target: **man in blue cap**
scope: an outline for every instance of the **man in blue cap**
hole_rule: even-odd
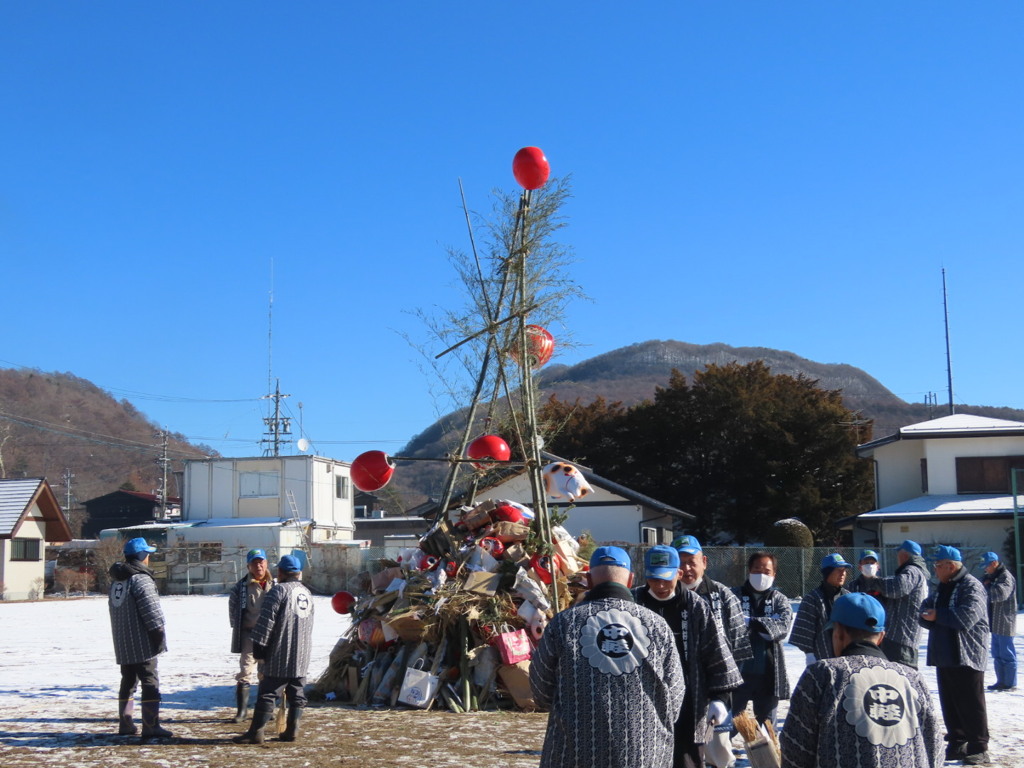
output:
[[[990,626],[991,626],[991,648],[997,682],[987,688],[994,692],[1015,690],[1017,682],[1017,657],[1014,645],[1014,636],[1016,632],[1016,586],[1014,578],[995,552],[989,551],[983,556],[981,564],[985,572],[982,582],[987,594]]]
[[[862,591],[872,594],[877,594],[883,599],[887,614],[887,630],[880,647],[888,659],[914,668],[918,668],[918,650],[922,630],[919,619],[920,606],[928,594],[928,581],[929,575],[920,544],[911,540],[904,540],[896,551],[897,567],[892,576],[882,578],[862,576]]]
[[[173,734],[159,725],[160,697],[157,656],[166,650],[164,619],[152,570],[148,567],[150,554],[157,551],[143,537],[129,539],[123,546],[124,561],[116,563],[109,570],[111,582],[108,601],[116,661],[121,667],[121,680],[119,694],[119,735],[134,735],[138,732],[133,720],[134,694],[137,686],[141,686],[142,739],[167,738]]]
[[[263,601],[275,582],[268,569],[266,552],[261,548],[249,549],[246,556],[247,572],[234,586],[229,594],[229,621],[232,631],[231,652],[239,654],[239,670],[236,676],[236,713],[232,721],[239,724],[247,719],[249,706],[250,681],[254,674],[262,677],[261,665],[253,655],[251,634],[259,617]]]
[[[673,631],[682,665],[686,689],[683,707],[676,724],[673,768],[703,768],[709,728],[731,726],[732,691],[741,686],[742,678],[724,635],[715,620],[709,605],[681,583],[680,554],[674,547],[658,545],[645,552],[645,570],[646,584],[633,591],[637,603],[662,616]]]
[[[302,584],[302,563],[294,555],[284,555],[277,565],[277,582],[264,599],[259,618],[252,632],[253,656],[264,663],[264,677],[260,680],[251,724],[245,733],[233,739],[236,743],[262,744],[265,740],[264,729],[272,718],[276,701],[283,691],[289,707],[286,728],[279,736],[280,741],[295,742],[298,735],[298,724],[307,702],[304,687],[312,650],[313,604],[311,592]]]
[[[555,615],[531,658],[530,682],[536,704],[550,710],[540,768],[666,768],[672,764],[674,726],[683,701],[685,687],[676,644],[670,626],[658,615],[636,603],[630,590],[633,578],[630,557],[619,546],[598,547],[591,556],[588,578],[591,589],[581,602]]]
[[[878,646],[886,632],[886,610],[874,597],[863,593],[848,593],[835,599],[830,616],[832,657],[808,665],[795,687],[780,741],[782,764],[785,768],[842,768],[855,765],[861,768],[932,768],[941,763],[941,739],[929,691],[919,671],[888,660]]]
[[[808,664],[834,655],[831,638],[831,630],[828,625],[833,603],[837,597],[848,593],[844,586],[849,568],[854,567],[838,553],[827,555],[821,562],[822,583],[804,596],[793,624],[790,643],[805,652]]]
[[[989,736],[984,681],[990,635],[986,594],[983,585],[964,568],[960,551],[953,546],[939,545],[933,555],[935,572],[940,582],[936,591],[925,600],[921,609],[921,623],[929,632],[927,664],[935,667],[940,704],[946,728],[946,760],[962,760],[965,765],[987,765]]]

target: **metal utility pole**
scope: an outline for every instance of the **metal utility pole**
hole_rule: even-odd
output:
[[[949,326],[949,319],[946,284],[945,269],[942,269],[943,300],[945,323],[945,335],[947,367],[948,393],[948,401],[949,415],[955,414],[953,387],[953,380],[951,362],[951,356]]]
[[[64,509],[65,515],[70,516],[71,505],[72,501],[72,481],[75,476],[71,471],[70,468],[65,468],[62,476],[62,480],[65,487],[65,493],[66,499]]]
[[[159,457],[156,461],[161,467],[161,481],[156,495],[160,508],[159,520],[167,517],[168,485],[168,470],[170,461],[168,453],[169,441],[168,431],[166,427],[158,434],[161,438],[161,452]]]
[[[276,457],[280,456],[280,449],[282,445],[290,443],[292,441],[282,436],[291,434],[291,419],[281,415],[281,400],[291,395],[280,393],[279,379],[277,379],[274,393],[266,395],[260,399],[270,399],[274,400],[273,414],[263,419],[266,426],[265,437],[260,441],[264,446],[263,455]]]

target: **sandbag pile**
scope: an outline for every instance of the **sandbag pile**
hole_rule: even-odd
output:
[[[552,526],[549,542],[530,508],[509,500],[488,500],[460,508],[454,525],[446,514],[421,539],[418,546],[401,550],[396,560],[379,560],[376,572],[362,574],[358,595],[334,600],[335,610],[351,613],[352,624],[333,649],[328,667],[314,686],[313,695],[327,700],[382,707],[402,705],[419,708],[443,706],[457,712],[508,706],[531,712],[535,707],[528,682],[530,654],[554,612],[566,608],[585,587],[586,562],[577,557],[580,545],[561,525]],[[552,602],[557,587],[558,607]]]

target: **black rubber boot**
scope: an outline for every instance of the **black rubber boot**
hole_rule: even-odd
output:
[[[240,723],[245,722],[248,717],[249,709],[249,703],[250,683],[236,683],[236,704],[237,710],[233,720],[234,723]]]
[[[291,707],[288,712],[286,729],[280,733],[279,740],[285,742],[293,742],[297,740],[298,728],[298,722],[302,715],[304,710],[300,708]]]
[[[119,718],[118,735],[123,736],[132,736],[137,734],[138,730],[133,721],[134,699],[120,699],[118,703],[118,714]]]
[[[273,712],[266,712],[257,707],[254,711],[253,719],[248,730],[244,733],[231,739],[236,743],[243,744],[261,744],[265,742],[264,729],[273,716]]]
[[[143,740],[158,738],[170,738],[173,734],[169,731],[161,727],[159,721],[160,701],[143,701],[141,705],[142,723],[142,727],[141,736]]]

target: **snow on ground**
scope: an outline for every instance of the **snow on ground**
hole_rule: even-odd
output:
[[[94,596],[80,599],[16,603],[0,602],[0,626],[4,630],[0,648],[0,765],[42,765],[69,749],[62,765],[111,765],[109,753],[91,763],[82,743],[106,739],[114,727],[119,672],[114,659],[105,597]],[[238,658],[229,652],[230,637],[226,596],[176,596],[160,598],[166,616],[169,652],[160,657],[161,688],[164,699],[162,715],[172,729],[178,724],[188,732],[188,723],[223,723],[233,703],[233,676]],[[993,765],[1015,768],[1024,767],[1024,732],[1019,725],[1024,704],[1024,688],[1017,691],[991,694],[987,698]],[[326,668],[331,651],[349,621],[332,611],[328,597],[315,597],[316,615],[311,682]],[[476,766],[513,764],[508,755],[517,755],[515,765],[537,765],[536,748],[505,753],[501,762],[486,763],[497,756],[485,745],[495,743],[493,732],[482,740],[480,759],[473,761]],[[785,653],[793,685],[804,668],[803,652],[787,644]],[[530,735],[518,745],[537,748],[543,732],[543,716],[530,715]],[[415,734],[403,733],[412,763],[421,758],[427,745],[417,743]],[[423,713],[395,712],[385,717],[424,722]],[[937,701],[934,668],[922,667],[924,675]],[[511,739],[527,722],[507,719]],[[475,717],[437,714],[456,729],[457,719]],[[356,717],[353,710],[331,707],[343,719]],[[1018,654],[1024,659],[1024,639],[1017,634]],[[137,756],[123,759],[136,766],[141,765]],[[995,681],[990,666],[985,683]],[[437,734],[437,725],[431,725],[426,734]],[[491,719],[488,728],[507,721]],[[319,713],[310,711],[307,721],[313,721]],[[24,760],[25,754],[36,754],[32,761]],[[741,757],[738,768],[748,764]]]

